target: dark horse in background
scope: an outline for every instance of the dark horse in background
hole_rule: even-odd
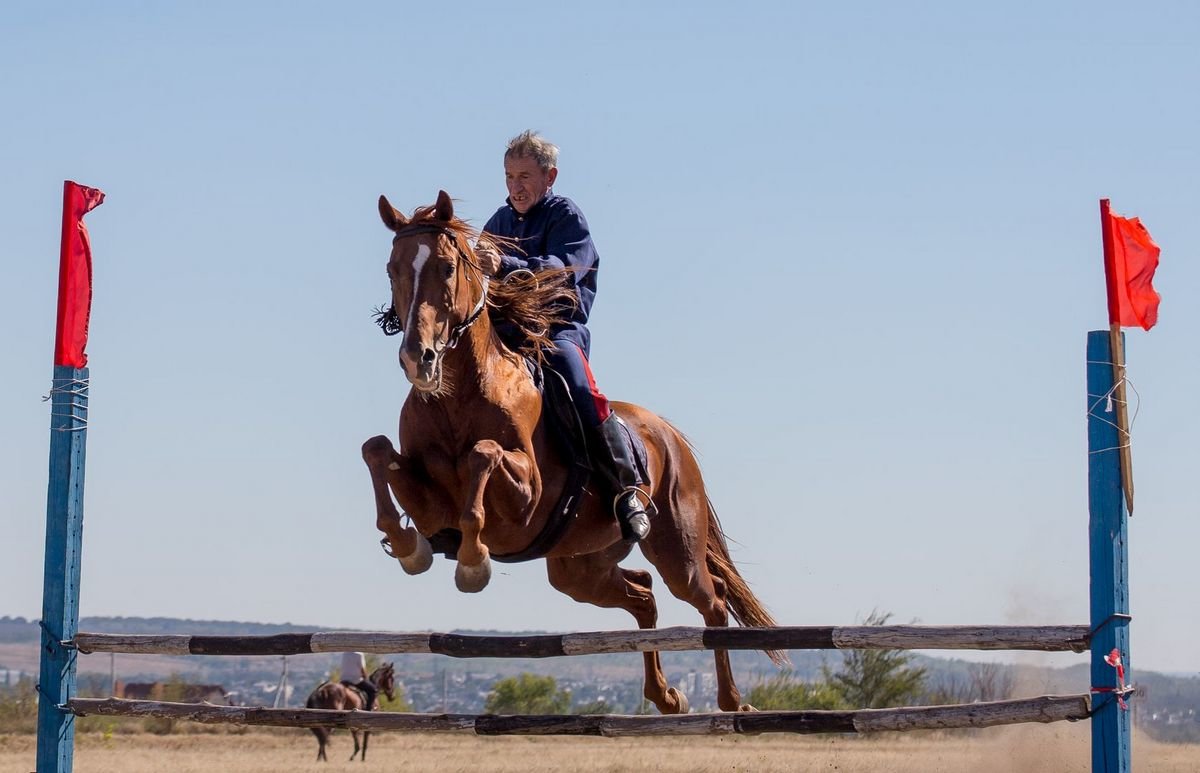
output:
[[[323,682],[311,693],[306,702],[306,708],[345,710],[362,710],[373,711],[377,708],[375,697],[369,705],[364,705],[364,697],[361,691],[343,683]],[[368,681],[387,696],[389,701],[394,700],[394,668],[392,663],[388,663],[374,670],[368,677]],[[326,752],[327,743],[333,728],[321,727],[311,728],[319,743],[317,761],[327,761]],[[351,730],[354,742],[354,751],[349,759],[354,760],[360,751],[359,731]],[[364,730],[361,745],[361,760],[365,761],[370,731]]]
[[[574,302],[574,291],[565,273],[511,276],[503,283],[491,281],[499,262],[495,241],[476,251],[471,239],[489,241],[454,216],[452,200],[443,190],[434,204],[406,217],[380,197],[380,216],[394,235],[387,271],[391,285],[391,308],[380,316],[404,333],[398,359],[412,387],[400,415],[400,453],[385,435],[366,441],[362,454],[371,474],[384,548],[412,575],[427,570],[433,562],[429,538],[448,528],[462,532],[454,580],[462,592],[480,592],[490,580],[490,555],[521,554],[541,533],[567,480],[568,466],[546,423],[540,393],[520,353],[511,352],[496,335],[487,309],[521,329],[529,343],[527,354],[535,357],[551,343],[547,335],[564,307]],[[707,626],[727,627],[730,615],[743,626],[766,627],[776,624],[735,568],[692,450],[682,434],[659,416],[630,403],[612,402],[612,407],[646,447],[653,528],[639,547],[675,596],[697,608]],[[556,545],[544,551],[550,584],[576,601],[629,611],[642,629],[656,627],[657,611],[650,572],[619,567],[633,546],[622,538],[607,495],[588,488],[574,519]],[[645,695],[664,714],[688,712],[687,697],[667,683],[656,651],[644,653]],[[725,711],[748,710],[734,682],[727,651],[715,650],[719,707]],[[414,524],[406,526],[392,496]],[[777,663],[786,661],[780,652],[768,652]]]

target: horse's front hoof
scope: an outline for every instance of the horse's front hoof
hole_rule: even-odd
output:
[[[397,556],[397,560],[401,563],[403,569],[407,574],[414,575],[423,573],[431,567],[433,562],[433,556],[430,542],[414,528],[410,527],[405,530],[413,532],[415,546],[411,554],[404,556]]]
[[[745,712],[756,712],[759,710],[752,705],[747,703],[742,703],[739,707],[738,711]]]
[[[673,687],[667,689],[667,696],[669,700],[674,699],[676,706],[674,711],[663,713],[686,714],[690,712],[690,704],[684,693]]]
[[[485,555],[481,563],[473,566],[458,562],[455,573],[455,583],[458,590],[465,593],[475,593],[481,591],[488,585],[491,575],[490,559]]]

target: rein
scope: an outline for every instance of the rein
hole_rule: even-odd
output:
[[[461,323],[453,328],[446,344],[444,350],[452,349],[456,346],[461,335],[481,316],[486,306],[487,295],[489,282],[487,275],[482,275],[481,285],[482,284],[480,297],[475,307],[469,316]]]

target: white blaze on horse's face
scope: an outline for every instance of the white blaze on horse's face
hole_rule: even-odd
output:
[[[418,248],[417,253],[413,260],[412,266],[413,284],[413,297],[406,317],[405,330],[411,330],[418,303],[421,274],[423,268],[431,252],[430,248],[427,244],[421,243]]]
[[[400,364],[412,386],[420,392],[435,393],[442,386],[442,360],[452,323],[450,319],[452,302],[448,283],[454,272],[455,261],[438,250],[439,236],[428,235],[416,242],[415,251],[409,255],[413,242],[398,244],[392,260],[393,280],[393,304],[397,314],[404,318],[403,335],[399,355]]]

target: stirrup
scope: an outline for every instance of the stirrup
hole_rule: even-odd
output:
[[[613,498],[612,507],[615,514],[616,508],[619,501],[629,493],[640,494],[645,500],[645,505],[643,505],[643,511],[648,515],[658,515],[658,509],[651,497],[644,489],[639,486],[626,486]],[[641,505],[640,500],[637,504]]]

